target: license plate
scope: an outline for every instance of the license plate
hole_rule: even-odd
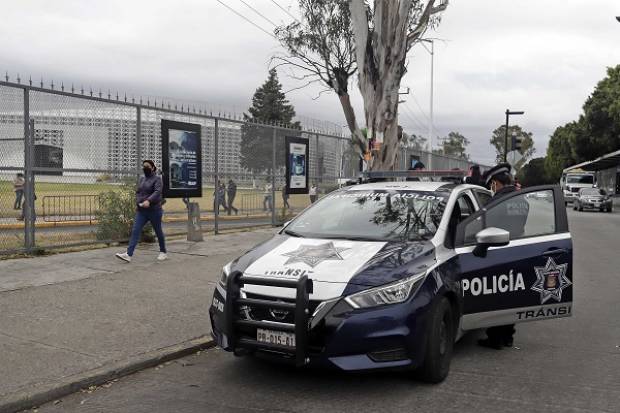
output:
[[[262,329],[257,329],[257,341],[270,344],[275,344],[295,348],[295,336],[293,333],[278,331]]]

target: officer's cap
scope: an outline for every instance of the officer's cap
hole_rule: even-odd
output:
[[[501,163],[484,172],[483,177],[482,177],[485,183],[485,186],[489,186],[492,179],[496,176],[504,174],[510,174],[511,169],[511,165],[507,163]]]

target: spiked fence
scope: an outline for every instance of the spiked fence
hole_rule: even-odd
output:
[[[286,195],[282,191],[285,181],[283,153],[285,136],[302,136],[310,139],[310,180],[318,186],[321,193],[326,193],[358,175],[358,158],[351,148],[350,139],[334,127],[292,129],[280,124],[260,124],[249,121],[241,114],[218,112],[196,103],[181,103],[166,99],[138,96],[70,84],[28,80],[24,82],[19,75],[13,80],[7,73],[0,80],[0,254],[69,247],[86,244],[124,241],[123,237],[97,239],[97,214],[101,212],[100,195],[120,191],[127,180],[134,182],[141,172],[142,159],[152,159],[161,166],[161,119],[167,119],[200,124],[202,128],[203,176],[203,198],[191,200],[199,203],[202,214],[202,229],[217,232],[224,228],[259,225],[279,225],[310,204],[306,195]],[[179,199],[169,199],[165,205],[165,230],[167,234],[183,234],[187,228],[186,205]],[[443,169],[468,168],[468,161],[403,149],[400,158],[402,170],[413,158],[426,163],[433,157],[433,165]],[[214,189],[217,182],[226,184],[224,203],[215,203]],[[243,149],[248,140],[253,140],[259,150]],[[235,193],[227,189],[231,180],[237,187]]]

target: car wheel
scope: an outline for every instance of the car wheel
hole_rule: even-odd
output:
[[[575,210],[576,212],[577,208],[576,202],[573,206],[573,210]]]
[[[578,209],[579,211],[583,211],[583,206],[579,205]]]
[[[418,373],[419,379],[425,382],[432,383],[438,383],[444,380],[448,376],[453,351],[454,339],[454,324],[451,305],[447,298],[443,297],[434,307],[431,311],[427,328],[426,348],[423,365],[419,368]]]

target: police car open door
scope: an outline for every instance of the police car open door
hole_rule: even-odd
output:
[[[465,330],[552,318],[570,316],[572,311],[573,282],[572,277],[572,243],[561,189],[556,186],[538,186],[514,192],[492,201],[458,225],[455,242],[458,264],[460,268],[463,299],[463,314],[461,328]]]

